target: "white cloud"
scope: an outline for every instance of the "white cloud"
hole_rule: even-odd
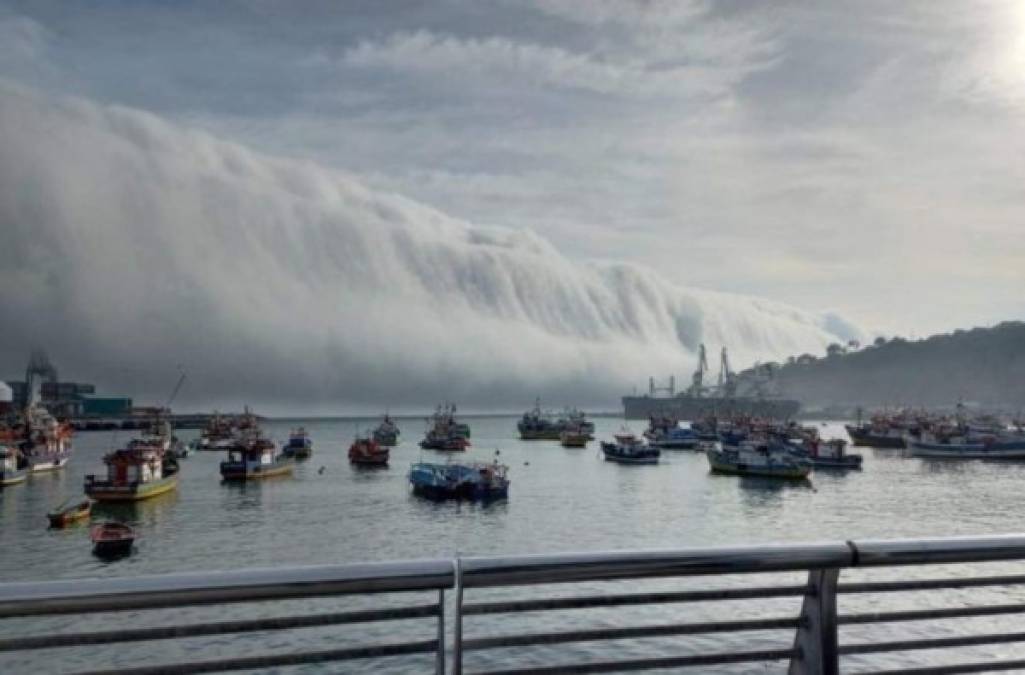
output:
[[[246,395],[252,400],[340,403],[415,404],[439,395],[474,400],[479,406],[510,405],[542,391],[588,403],[609,405],[648,371],[690,368],[697,341],[730,345],[737,363],[823,349],[835,320],[774,302],[684,288],[633,266],[576,264],[536,233],[472,225],[404,198],[370,191],[345,175],[308,163],[269,157],[130,109],[46,97],[21,88],[3,87],[0,97],[0,219],[8,246],[0,255],[0,285],[19,290],[3,309],[2,352],[16,358],[44,334],[54,356],[113,380],[111,364],[128,373],[110,385],[138,391],[164,388],[141,373],[166,373],[185,362],[195,389],[215,403]]]

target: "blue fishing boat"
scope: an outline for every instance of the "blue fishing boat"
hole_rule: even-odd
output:
[[[413,464],[409,474],[409,479],[415,494],[433,499],[464,499],[481,500],[507,498],[510,481],[507,476],[507,466],[498,464],[497,460],[492,463],[428,463],[422,462]]]
[[[861,469],[864,458],[858,454],[846,453],[847,442],[843,439],[833,439],[825,441],[816,438],[803,440],[797,443],[793,442],[785,442],[785,449],[797,458],[809,461],[814,468],[839,469]]]
[[[606,460],[623,464],[658,464],[661,453],[660,449],[647,444],[632,433],[625,432],[615,435],[615,443],[603,441],[600,446]]]
[[[699,436],[693,429],[675,427],[655,436],[650,441],[651,445],[660,449],[688,450],[692,450],[696,448],[699,441]]]
[[[305,429],[300,427],[291,431],[288,442],[282,447],[282,454],[287,457],[292,457],[298,459],[304,459],[309,458],[312,454],[312,441]]]

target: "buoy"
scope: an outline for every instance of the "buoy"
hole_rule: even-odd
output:
[[[326,468],[327,467],[321,466],[318,471],[318,474],[323,474]]]

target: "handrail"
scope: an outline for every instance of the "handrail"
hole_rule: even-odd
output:
[[[35,615],[158,608],[365,593],[437,590],[452,588],[454,581],[454,563],[450,560],[411,561],[256,569],[199,573],[183,573],[116,578],[9,583],[0,584],[0,618]]]
[[[363,646],[346,645],[321,651],[275,653],[175,664],[176,672],[193,673],[435,652],[435,673],[446,672],[446,590],[455,589],[452,627],[452,673],[462,673],[464,653],[511,647],[746,631],[792,631],[794,643],[775,649],[654,657],[634,660],[567,664],[577,673],[791,659],[791,673],[835,673],[840,655],[1025,641],[1025,633],[962,635],[895,640],[876,644],[838,644],[837,626],[1018,614],[1025,614],[1025,603],[1010,603],[837,614],[837,594],[881,594],[904,591],[1025,584],[1025,574],[837,583],[843,569],[976,562],[1025,560],[1025,535],[998,535],[934,539],[878,540],[752,546],[475,557],[158,575],[124,578],[0,583],[0,619],[110,611],[149,609],[379,593],[436,592],[438,601],[377,609],[353,608],[325,613],[208,621],[175,626],[133,627],[0,640],[0,653],[90,645],[250,633],[265,630],[310,628],[419,618],[436,621],[436,639]],[[464,617],[559,610],[784,597],[804,597],[798,616],[729,617],[725,620],[621,626],[577,627],[553,632],[543,629],[505,635],[464,636]],[[608,595],[595,593],[566,597],[508,598],[463,602],[466,589],[787,571],[808,573],[807,582],[724,588],[677,589]],[[560,672],[562,665],[508,672]],[[147,666],[138,672],[161,672],[162,666]]]
[[[847,543],[823,543],[719,548],[699,548],[676,550],[649,550],[630,552],[604,552],[569,554],[547,554],[495,557],[465,557],[460,559],[462,584],[468,588],[543,583],[565,583],[600,580],[646,578],[716,574],[792,571],[853,566],[855,556]]]

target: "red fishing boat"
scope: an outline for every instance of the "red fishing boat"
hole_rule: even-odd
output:
[[[381,445],[378,441],[371,437],[357,437],[349,448],[348,455],[350,462],[355,465],[374,466],[383,466],[387,465],[389,458],[389,449]]]

